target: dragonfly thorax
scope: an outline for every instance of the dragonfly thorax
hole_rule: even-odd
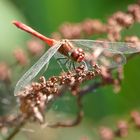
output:
[[[62,39],[62,44],[58,51],[62,54],[68,57],[71,56],[69,54],[71,53],[74,47],[68,40],[64,39],[63,41]]]
[[[59,50],[60,53],[66,56],[71,58],[72,59],[77,62],[82,62],[83,61],[85,57],[85,53],[84,53],[83,49],[79,48],[76,48],[73,44],[68,41],[68,40],[65,39],[61,41],[63,42]]]

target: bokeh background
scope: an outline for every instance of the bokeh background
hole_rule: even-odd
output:
[[[119,10],[125,11],[128,5],[137,1],[133,0],[80,0],[0,0],[0,61],[6,61],[9,63],[13,63],[12,51],[18,46],[24,47],[27,40],[31,38],[31,36],[19,30],[12,25],[11,21],[15,19],[26,23],[37,30],[45,35],[49,36],[52,32],[57,31],[59,26],[66,21],[71,22],[80,22],[87,18],[96,18],[105,21],[111,15],[115,12]],[[124,77],[121,90],[118,95],[113,92],[112,86],[108,86],[99,89],[90,94],[86,95],[83,99],[84,113],[85,113],[84,118],[81,124],[77,126],[70,128],[63,128],[51,129],[47,128],[43,129],[38,125],[30,125],[29,127],[34,129],[34,132],[22,132],[17,135],[15,139],[25,140],[30,139],[39,140],[83,140],[87,137],[90,140],[99,140],[98,129],[102,126],[106,126],[111,128],[115,128],[116,122],[120,119],[128,119],[131,111],[140,108],[140,55],[130,60],[124,67]],[[73,115],[73,111],[76,107],[74,100],[69,97],[70,101],[59,102],[58,105],[59,105],[58,109],[62,114],[68,112],[69,115]],[[132,35],[136,35],[140,36],[140,25],[136,24],[130,29],[125,31],[124,34]],[[136,131],[132,129],[129,135],[126,139],[131,140],[133,139],[138,140],[139,138],[140,132]],[[55,69],[53,65],[51,65],[52,69]]]

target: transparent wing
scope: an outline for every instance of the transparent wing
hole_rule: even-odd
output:
[[[99,47],[111,52],[116,53],[128,54],[140,52],[140,45],[135,44],[137,43],[133,43],[117,42],[102,41],[94,40],[84,40],[80,39],[82,40],[78,39],[80,40],[69,40],[73,45],[74,43],[77,47],[81,47],[83,50],[88,51],[92,51],[93,48],[99,48]]]
[[[115,68],[120,66],[126,64],[126,59],[125,55],[124,55],[121,53],[112,53],[104,50],[95,61],[99,66],[103,66],[109,69],[111,68]]]
[[[48,64],[53,55],[54,55],[61,46],[62,43],[58,42],[60,43],[58,43],[50,48],[48,50],[33,66],[23,75],[17,83],[15,87],[14,94],[16,96],[17,96],[19,92],[29,84],[32,80],[41,70],[46,64]]]
[[[93,40],[70,40],[70,43],[75,47],[79,47],[83,49],[85,53],[85,61],[89,67],[87,68],[92,67],[92,63],[96,63],[101,66],[105,66],[105,67],[110,69],[111,68],[115,68],[122,65],[126,63],[126,56],[125,58],[124,54],[128,54],[135,53],[140,51],[140,48],[136,47],[134,49],[134,44],[132,43],[114,42],[95,41]]]

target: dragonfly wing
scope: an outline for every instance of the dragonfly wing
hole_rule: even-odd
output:
[[[24,86],[27,86],[32,80],[40,71],[46,64],[48,64],[53,55],[54,55],[61,46],[62,42],[61,44],[60,42],[56,44],[50,48],[48,50],[33,66],[23,75],[17,83],[15,87],[14,94],[16,97],[20,91],[26,87]]]
[[[133,43],[117,42],[102,41],[94,40],[84,40],[80,39],[82,40],[78,39],[80,40],[70,40],[71,43],[76,45],[86,51],[90,51],[94,48],[99,48],[99,47],[107,50],[113,53],[119,53],[128,54],[140,52],[140,44],[138,45],[137,43]]]
[[[110,52],[103,51],[101,55],[99,56],[95,62],[100,66],[103,66],[109,69],[112,68],[110,69],[115,68],[116,68],[122,65],[126,64],[126,56],[125,58],[124,54],[120,53],[121,54],[117,53],[119,54],[114,53],[110,53]]]
[[[105,66],[107,68],[114,68],[122,65],[126,63],[126,57],[122,54],[128,53],[137,52],[139,51],[135,48],[133,48],[129,47],[129,43],[121,43],[105,42],[90,40],[70,40],[74,47],[78,47],[82,48],[85,52],[85,60],[88,65],[88,66],[92,67],[92,61],[93,63],[95,62],[101,66]],[[124,49],[121,49],[122,48]]]

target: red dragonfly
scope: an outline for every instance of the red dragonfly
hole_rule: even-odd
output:
[[[115,42],[104,41],[90,40],[76,39],[78,40],[71,40],[63,39],[59,41],[49,38],[41,34],[30,27],[18,21],[13,21],[14,26],[15,25],[22,30],[23,30],[39,38],[50,46],[50,47],[40,59],[23,75],[17,83],[15,88],[14,95],[17,96],[19,95],[20,91],[24,89],[33,79],[41,70],[44,66],[49,64],[50,59],[58,52],[59,52],[58,59],[61,65],[63,61],[60,60],[64,59],[68,59],[65,63],[69,61],[77,64],[84,63],[87,69],[91,66],[88,61],[87,62],[89,56],[98,64],[105,66],[109,68],[117,67],[121,65],[126,63],[126,58],[123,54],[130,54],[140,52],[140,46],[137,45],[133,43]],[[113,59],[118,55],[119,55],[119,59]],[[64,57],[62,58],[59,57]]]

